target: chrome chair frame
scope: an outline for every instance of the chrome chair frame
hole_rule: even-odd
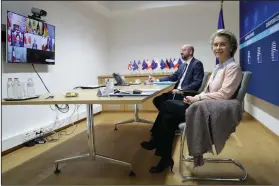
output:
[[[187,162],[192,162],[194,161],[192,157],[187,158],[185,157],[183,152],[184,150],[184,143],[186,139],[186,128],[185,126],[183,132],[181,136],[180,153],[179,167],[179,171],[182,177],[182,182],[189,181],[195,181],[199,180],[206,181],[243,181],[247,179],[247,172],[244,166],[240,163],[232,159],[216,158],[203,158],[205,162],[214,163],[232,163],[237,166],[241,169],[243,174],[239,177],[226,178],[214,177],[211,178],[207,177],[191,176],[187,176],[183,175],[182,170],[182,164],[184,161]]]
[[[179,168],[179,172],[182,178],[182,182],[187,181],[195,180],[210,181],[243,181],[247,179],[248,174],[245,168],[242,164],[237,161],[233,159],[215,158],[203,158],[205,162],[214,163],[232,163],[238,167],[242,170],[242,175],[238,177],[223,178],[219,177],[211,177],[191,176],[187,176],[183,175],[182,164],[184,162],[193,162],[193,157],[186,158],[184,155],[184,143],[186,140],[186,122],[179,124],[179,128],[182,133],[182,134],[180,138],[181,142],[180,147],[180,153]],[[252,74],[251,72],[245,71],[247,72],[242,72],[243,77],[242,78],[241,84],[237,92],[236,99],[240,101],[240,103],[243,103],[244,98],[247,91],[248,87]]]

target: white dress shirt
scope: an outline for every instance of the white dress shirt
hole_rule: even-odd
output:
[[[180,80],[179,84],[177,88],[179,90],[181,90],[181,86],[183,81],[185,77],[190,63],[193,57],[191,58],[184,62],[184,63],[188,64],[187,65],[186,69],[183,75]]]

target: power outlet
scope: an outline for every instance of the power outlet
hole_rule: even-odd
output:
[[[33,131],[33,135],[35,139],[36,138],[41,136],[45,133],[43,133],[43,129],[41,127],[41,129]]]
[[[43,135],[43,134],[42,130],[38,130],[40,131],[34,131],[35,136],[37,137]]]
[[[23,141],[26,142],[41,136],[46,133],[43,132],[45,131],[42,127],[41,129],[32,131],[33,132],[27,132],[24,136],[24,137]]]
[[[35,138],[36,138],[36,131],[34,131],[30,133],[30,137],[29,140],[31,140]]]
[[[31,135],[31,134],[27,132],[24,136],[24,142],[28,141],[29,139],[30,141]]]

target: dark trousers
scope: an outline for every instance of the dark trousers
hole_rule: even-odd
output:
[[[164,93],[161,95],[154,98],[153,101],[154,106],[156,107],[159,112],[161,108],[165,101],[170,100],[182,100],[183,102],[184,96],[183,94],[177,94],[174,96],[175,95],[171,93],[173,92],[167,92],[169,93]]]
[[[154,98],[153,101],[154,106],[156,107],[159,112],[161,108],[165,101],[170,100],[179,100],[183,101],[184,97],[189,96],[194,96],[197,94],[193,93],[189,93],[179,94],[175,94],[175,97],[174,94],[171,92],[167,92],[169,93],[164,93],[161,95]]]
[[[178,125],[182,122],[185,122],[185,111],[189,106],[190,105],[185,103],[181,100],[166,100],[161,107],[159,113],[151,130],[152,136],[155,143],[156,149],[155,154],[162,157],[169,158],[172,156],[172,147],[175,134],[175,130],[176,130]]]

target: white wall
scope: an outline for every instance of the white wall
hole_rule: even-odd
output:
[[[156,58],[159,59],[164,59],[172,57],[179,57],[179,51],[182,44],[189,43],[195,45],[195,57],[201,60],[204,65],[205,71],[212,71],[215,64],[215,59],[210,49],[209,42],[209,37],[216,29],[220,6],[220,1],[210,1],[198,4],[190,4],[186,6],[172,7],[145,10],[132,13],[128,13],[112,18],[109,25],[109,66],[108,73],[117,72],[124,74],[130,73],[127,69],[127,65],[130,61]],[[279,107],[266,102],[248,94],[245,100],[245,110],[279,136]],[[225,27],[233,32],[239,39],[239,2],[235,1],[225,1],[223,6]],[[239,60],[239,52],[237,52],[234,59]]]
[[[31,1],[13,2],[4,1],[2,4],[2,23],[6,23],[6,19],[7,10],[13,11],[26,16],[31,14],[31,7],[35,7],[46,10],[48,14],[45,19],[47,22],[56,26],[55,31],[56,64],[53,66],[39,65],[35,65],[45,83],[51,92],[60,92],[66,90],[71,90],[74,86],[93,84],[98,84],[97,77],[106,73],[106,67],[108,46],[107,33],[107,20],[84,7],[79,6],[77,2],[62,2],[48,1],[39,2]],[[3,150],[19,144],[23,142],[23,133],[46,126],[52,126],[56,116],[56,112],[51,110],[49,106],[2,106],[2,134]],[[6,84],[8,77],[18,77],[20,81],[26,81],[28,77],[33,77],[37,94],[43,94],[47,92],[37,76],[34,72],[31,65],[17,64],[7,64],[2,60],[2,97],[6,97]],[[73,111],[74,106],[71,104],[69,113],[63,114],[59,114],[59,119],[67,122],[70,115]],[[85,107],[84,105],[79,108],[79,118],[85,115]],[[97,105],[96,111],[101,110],[100,105]],[[78,119],[76,115],[72,119],[73,122]]]
[[[133,13],[129,13],[112,18],[109,25],[109,74],[115,71],[126,74],[130,72],[127,69],[127,65],[130,61],[156,58],[158,59],[175,58],[180,57],[180,47],[184,44],[192,44],[195,48],[195,57],[201,60],[204,65],[205,71],[212,71],[215,65],[215,59],[211,51],[209,43],[209,39],[211,35],[217,28],[217,24],[220,7],[220,2],[214,1],[195,4],[190,4],[186,6],[182,6],[162,8],[144,10]],[[226,27],[236,34],[237,38],[239,35],[239,3],[237,2],[224,2],[224,19]],[[238,51],[235,57],[238,60]]]

